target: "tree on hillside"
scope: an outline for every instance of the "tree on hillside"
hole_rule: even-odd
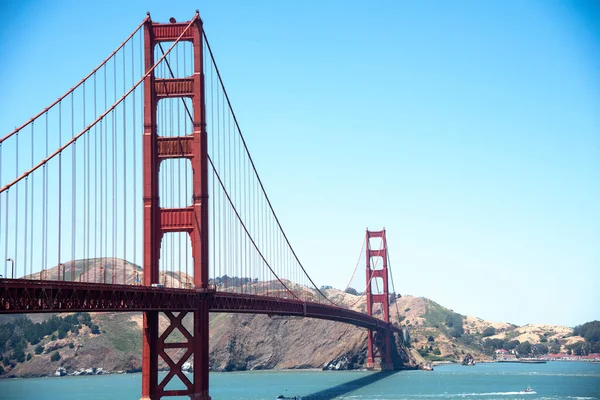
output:
[[[504,341],[501,339],[487,339],[483,341],[483,344],[484,348],[493,349],[491,350],[496,350],[504,348]]]
[[[574,335],[582,336],[585,340],[590,346],[590,352],[597,353],[595,352],[600,352],[600,321],[591,321],[575,327],[573,331]]]
[[[519,344],[516,348],[516,350],[519,356],[524,357],[529,356],[532,351],[532,347],[529,341],[525,341],[525,342]]]
[[[462,336],[464,332],[464,329],[461,327],[455,327],[450,330],[450,335],[455,338],[458,338]]]
[[[60,327],[58,331],[58,338],[61,339],[65,338],[67,336],[67,332],[69,332],[64,328],[66,327]]]
[[[505,342],[503,347],[504,349],[509,351],[516,348],[520,343],[520,341],[516,340],[511,340],[513,341],[509,341]]]
[[[490,327],[485,328],[482,333],[483,338],[484,337],[487,337],[492,336],[496,334],[496,331],[494,327],[490,326]]]
[[[93,334],[100,334],[99,326],[95,324],[91,324],[90,327],[92,335]]]
[[[572,334],[583,337],[589,341],[600,341],[600,321],[591,321],[575,327]]]
[[[351,294],[354,295],[358,295],[358,291],[355,289],[351,287],[349,287],[345,289],[345,293]]]
[[[540,343],[532,346],[533,354],[537,356],[538,355],[543,355],[547,354],[549,350],[547,345],[542,343]]]
[[[553,353],[554,354],[560,353],[561,347],[561,345],[557,342],[552,342],[549,347],[549,352]]]
[[[568,351],[568,354],[573,354],[578,356],[587,355],[591,352],[592,352],[592,347],[591,343],[582,341],[578,341],[578,342],[565,346]]]
[[[451,336],[457,338],[461,336],[464,332],[463,323],[463,319],[461,315],[453,312],[447,315],[445,321],[445,325],[449,328],[451,328],[449,332]]]
[[[14,351],[12,357],[12,358],[16,360],[17,362],[22,363],[25,361],[25,354],[23,350],[21,349],[19,349]]]

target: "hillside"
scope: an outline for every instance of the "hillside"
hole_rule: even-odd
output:
[[[413,347],[419,351],[427,359],[433,361],[459,361],[468,353],[472,354],[476,361],[493,361],[495,347],[491,347],[492,339],[499,339],[503,342],[515,341],[528,342],[532,345],[556,343],[558,351],[566,351],[566,346],[578,342],[584,341],[583,337],[573,335],[573,329],[565,326],[532,324],[521,326],[500,322],[487,321],[477,317],[460,315],[426,298],[409,296],[404,296],[397,301],[400,318],[403,325],[409,328]],[[393,316],[396,311],[393,306]]]
[[[365,367],[367,330],[349,325],[324,320],[256,315],[213,313],[210,317],[210,368],[214,371],[313,368],[353,369]],[[12,323],[17,326],[17,316],[0,316],[0,341],[8,342],[2,351],[3,377],[24,377],[53,375],[59,367],[70,373],[91,368],[101,368],[103,372],[139,371],[141,367],[142,313],[93,313],[88,316],[78,314],[68,318],[71,325],[47,314],[28,315],[32,322],[20,321],[23,326],[52,320],[56,331],[40,333],[39,343],[34,339],[19,339],[19,332],[8,332],[13,336],[2,338],[2,324]],[[407,367],[414,367],[426,361],[459,361],[469,352],[478,361],[492,361],[493,349],[484,346],[487,340],[543,342],[557,343],[561,348],[584,339],[573,335],[572,328],[548,325],[528,325],[520,327],[511,324],[486,321],[476,317],[460,315],[426,298],[405,295],[394,300],[390,312],[391,321],[409,329],[411,349],[400,349]],[[85,273],[104,281],[104,271],[110,269],[112,265],[127,266],[125,277],[115,277],[132,283],[141,272],[139,267],[119,260],[102,259],[73,262],[74,277]],[[331,300],[363,312],[366,307],[364,296],[350,294],[334,289],[327,289],[326,294]],[[178,284],[185,285],[186,276],[162,275],[162,279],[172,279]],[[261,282],[256,282],[253,290],[260,292]],[[59,272],[52,268],[47,274],[56,276]],[[191,322],[185,317],[184,325],[191,329]],[[166,320],[161,318],[162,330],[166,325]],[[374,313],[381,314],[381,310],[376,308]],[[65,272],[70,273],[69,263]],[[22,347],[22,355],[16,353]],[[61,319],[69,314],[60,314]]]

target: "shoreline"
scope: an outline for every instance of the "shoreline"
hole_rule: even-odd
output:
[[[53,374],[49,375],[21,376],[12,376],[0,375],[0,380],[35,379],[45,378],[80,377],[111,375],[123,375],[138,374],[142,372],[141,370],[127,371],[121,370],[108,372],[99,367],[100,373],[75,373],[60,375]],[[377,371],[370,371],[364,368],[345,370],[324,370],[320,368],[288,368],[284,369],[268,369],[246,370],[224,371],[209,371],[210,373],[223,374],[247,372],[315,372],[379,372]],[[564,362],[575,363],[579,362],[589,364],[600,364],[600,362],[591,360],[562,359],[557,360],[523,361],[500,361],[496,360],[488,361],[479,361],[474,365],[481,364],[538,364],[554,362]],[[437,361],[431,362],[431,366],[459,365],[459,362],[447,360],[448,361]],[[402,369],[397,371],[417,370],[419,369]],[[91,367],[82,371],[94,370]],[[193,371],[184,371],[187,375]],[[169,372],[165,369],[158,372]]]

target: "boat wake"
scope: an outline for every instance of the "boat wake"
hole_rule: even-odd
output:
[[[532,394],[536,394],[536,392],[534,391],[512,391],[508,392],[494,392],[474,393],[470,393],[460,394],[457,396],[506,396],[515,395]]]

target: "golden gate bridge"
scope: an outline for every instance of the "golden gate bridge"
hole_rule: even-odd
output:
[[[395,337],[402,329],[390,322],[388,277],[391,272],[385,230],[365,232],[366,314],[334,302],[314,283],[286,236],[256,169],[226,91],[198,12],[188,22],[155,23],[149,14],[118,48],[76,85],[42,111],[0,139],[0,259],[6,260],[0,282],[0,313],[48,313],[82,311],[143,312],[142,399],[157,399],[168,396],[188,396],[194,399],[209,399],[209,312],[253,313],[320,318],[368,328],[367,367],[388,370],[399,367],[394,357]],[[167,375],[159,380],[159,359],[169,365]],[[181,379],[184,389],[166,388],[174,377]],[[182,320],[188,314],[193,315],[193,329],[185,329]],[[182,373],[185,362],[193,364],[193,376]],[[159,313],[169,319],[167,328],[159,328]],[[170,334],[179,330],[184,341],[174,341]],[[376,306],[384,319],[374,317]],[[373,239],[379,239],[380,246],[372,248]]]

